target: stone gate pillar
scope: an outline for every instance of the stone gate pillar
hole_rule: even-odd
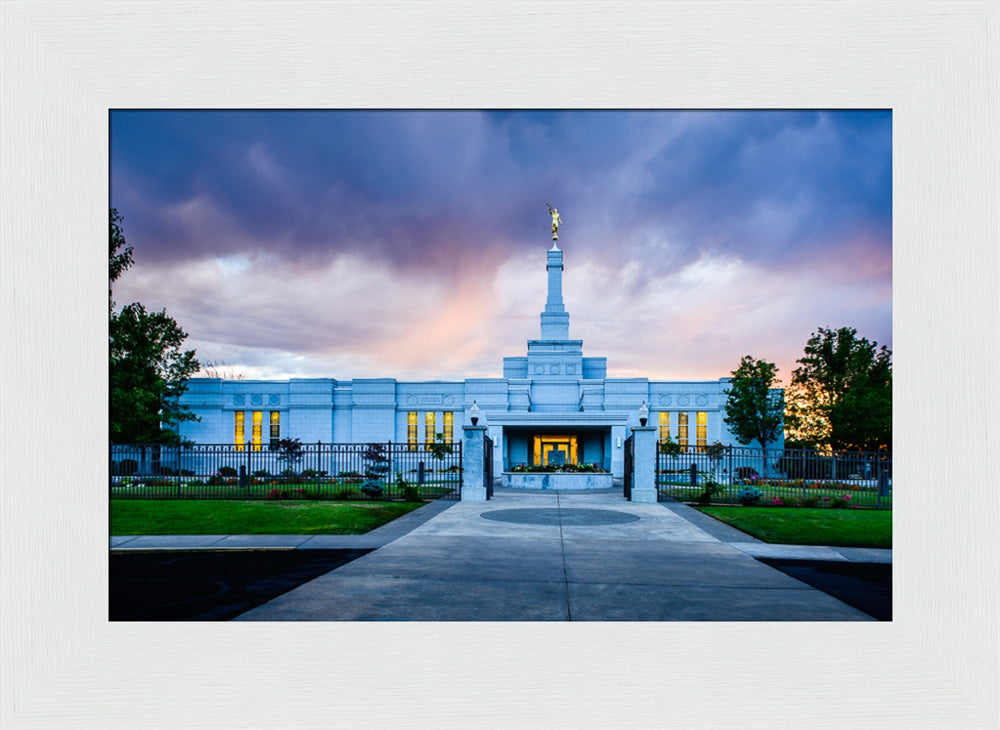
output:
[[[461,489],[461,501],[486,501],[485,472],[485,438],[486,426],[463,426],[464,435],[462,455],[463,459],[463,465]]]
[[[653,426],[633,427],[632,432],[634,439],[634,456],[633,463],[634,477],[631,492],[631,502],[657,503],[656,470],[656,434],[657,428]]]

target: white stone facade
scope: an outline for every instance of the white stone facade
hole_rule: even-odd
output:
[[[450,433],[454,442],[462,439],[463,427],[470,425],[468,412],[475,401],[494,444],[494,473],[498,475],[515,465],[534,463],[539,440],[569,438],[572,443],[559,458],[573,456],[579,463],[594,463],[620,477],[623,469],[623,443],[630,429],[639,426],[639,409],[644,402],[650,409],[648,426],[657,428],[657,439],[667,433],[675,441],[681,440],[686,426],[687,444],[737,444],[723,421],[728,378],[705,381],[661,381],[644,378],[606,378],[606,357],[583,357],[582,341],[568,339],[569,317],[560,294],[564,253],[554,245],[547,255],[548,294],[541,320],[541,339],[527,341],[527,356],[504,358],[502,378],[471,378],[460,381],[398,381],[390,378],[341,380],[329,379],[251,380],[191,379],[182,400],[201,420],[181,423],[180,436],[195,443],[227,444],[239,440],[239,421],[242,417],[242,443],[257,440],[266,447],[273,435],[314,443],[413,442],[423,444],[436,433]],[[661,412],[670,422],[661,430]]]

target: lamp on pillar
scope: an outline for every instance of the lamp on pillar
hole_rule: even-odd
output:
[[[473,426],[477,426],[480,416],[480,410],[476,404],[475,399],[473,405],[470,410],[470,419]]]
[[[639,410],[639,419],[641,427],[645,427],[648,419],[649,413],[649,409],[644,400]]]

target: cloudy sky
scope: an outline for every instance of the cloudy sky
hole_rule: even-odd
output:
[[[849,327],[891,349],[891,112],[672,111],[664,112],[113,111],[110,120],[111,205],[119,210],[137,263],[115,285],[115,301],[166,309],[186,331],[201,361],[224,362],[247,377],[395,377],[402,380],[501,376],[501,357],[526,354],[525,340],[538,337],[546,286],[545,252],[551,245],[547,201],[559,208],[570,337],[583,340],[586,356],[608,356],[608,376],[712,380],[730,374],[744,354],[776,362],[786,383],[809,335],[819,327]]]

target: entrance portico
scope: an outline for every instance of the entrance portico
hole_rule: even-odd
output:
[[[594,464],[618,477],[622,474],[622,450],[629,414],[612,412],[588,413],[528,413],[509,412],[495,414],[488,424],[488,430],[495,443],[494,459],[496,472],[507,471],[517,465],[545,465],[556,463]]]

